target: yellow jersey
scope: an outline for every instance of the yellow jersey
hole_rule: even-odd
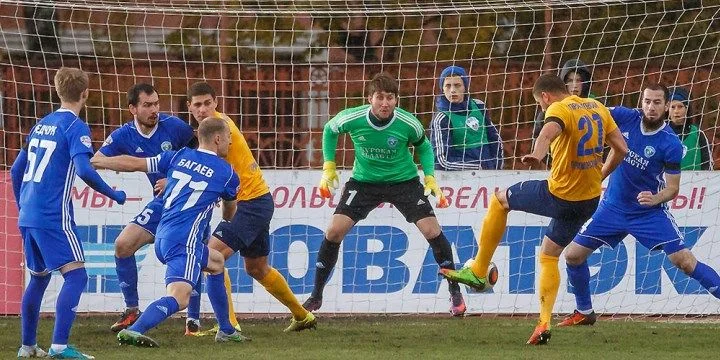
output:
[[[270,192],[269,188],[264,179],[262,172],[254,158],[244,137],[232,119],[225,114],[219,112],[215,112],[214,116],[225,119],[230,129],[231,137],[231,142],[226,160],[232,167],[240,179],[240,188],[237,197],[237,201],[246,200],[250,200]]]
[[[552,158],[552,164],[550,177],[548,181],[550,192],[557,197],[569,201],[577,201],[588,200],[600,196],[602,177],[601,171],[603,163],[603,150],[606,134],[616,130],[617,126],[607,108],[596,100],[572,95],[550,105],[544,115],[546,120],[550,118],[559,119],[560,124],[563,128],[562,133],[550,144],[550,151]]]

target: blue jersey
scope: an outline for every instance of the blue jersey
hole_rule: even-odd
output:
[[[18,226],[26,227],[70,230],[74,225],[71,195],[76,172],[72,159],[77,155],[86,154],[93,155],[89,126],[79,116],[69,110],[61,108],[40,120],[32,129],[27,140],[27,160],[20,192],[19,213]]]
[[[155,237],[170,241],[184,243],[188,246],[195,246],[194,242],[206,231],[216,202],[220,199],[232,200],[236,198],[239,185],[239,178],[230,165],[224,160],[213,153],[205,150],[184,148],[178,151],[165,152],[156,157],[148,158],[148,168],[150,172],[157,172],[167,177],[168,181],[164,194],[164,209]]]
[[[664,188],[665,183],[663,174],[679,174],[683,151],[682,145],[678,137],[668,125],[664,124],[660,129],[650,132],[643,131],[641,125],[643,116],[640,109],[631,109],[623,107],[610,108],[611,115],[614,119],[627,143],[629,151],[624,160],[610,176],[608,187],[603,198],[603,204],[611,206],[622,213],[629,214],[641,213],[653,209],[663,208],[667,204],[659,204],[653,207],[640,205],[636,196],[643,191],[650,191],[656,193]]]
[[[140,132],[134,120],[130,121],[112,132],[106,139],[103,145],[99,150],[103,155],[108,156],[128,155],[138,157],[154,157],[165,151],[178,150],[187,145],[193,136],[193,130],[189,125],[177,117],[168,114],[160,113],[158,119],[157,127],[150,134],[146,135]],[[158,173],[146,174],[152,186],[159,179],[164,177],[159,174]]]

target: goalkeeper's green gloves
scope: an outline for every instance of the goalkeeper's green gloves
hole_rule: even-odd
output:
[[[449,203],[442,192],[435,179],[434,175],[426,175],[425,178],[424,195],[428,197],[431,193],[437,200],[437,208],[445,208],[449,207]]]
[[[323,198],[329,198],[333,196],[334,191],[339,185],[339,180],[336,171],[336,163],[333,161],[325,161],[323,165],[323,172],[319,187],[320,196]]]

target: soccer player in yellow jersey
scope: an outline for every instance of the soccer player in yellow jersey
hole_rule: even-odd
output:
[[[209,241],[208,247],[222,252],[226,260],[238,251],[244,259],[245,269],[248,274],[263,285],[267,291],[289,309],[294,316],[290,325],[285,331],[299,331],[315,327],[316,321],[315,316],[302,307],[293,293],[284,277],[274,268],[268,264],[267,257],[269,253],[270,225],[274,210],[274,203],[268,186],[243,136],[232,119],[216,110],[217,103],[214,89],[204,81],[192,84],[187,94],[188,108],[196,120],[201,121],[208,117],[217,117],[225,119],[230,128],[231,140],[227,160],[241,179],[237,199],[237,211],[231,222],[224,221],[219,224]],[[219,278],[213,279],[208,275],[208,287],[218,286],[211,281],[223,281]],[[224,284],[228,292],[231,284]],[[221,329],[224,320],[218,320]],[[209,292],[211,303],[214,297]]]
[[[622,161],[628,149],[626,144],[607,108],[596,100],[570,95],[563,80],[554,75],[541,75],[533,87],[533,96],[545,113],[544,124],[532,153],[523,157],[521,161],[536,170],[543,167],[542,161],[549,149],[553,160],[549,179],[524,181],[495,192],[483,222],[479,243],[479,251],[472,266],[457,271],[441,269],[441,274],[447,278],[467,285],[481,291],[488,289],[496,279],[488,278],[490,261],[504,233],[508,212],[514,209],[552,218],[542,242],[539,258],[540,267],[539,296],[541,305],[539,322],[527,343],[537,345],[546,343],[550,337],[550,321],[560,281],[558,259],[564,249],[597,208],[601,192],[601,183]],[[603,143],[609,144],[613,151],[603,165]]]

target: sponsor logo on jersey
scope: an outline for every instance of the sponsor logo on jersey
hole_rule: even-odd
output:
[[[392,136],[389,136],[387,139],[387,143],[389,147],[394,148],[396,147],[398,143],[398,139]]]
[[[466,119],[466,126],[470,128],[475,131],[478,131],[480,126],[479,121],[478,119],[472,116]]]
[[[92,142],[90,137],[86,135],[80,137],[80,140],[82,144],[89,148],[92,148]]]
[[[656,152],[655,148],[649,145],[645,147],[644,151],[645,157],[649,158],[653,156]]]
[[[111,136],[108,136],[103,143],[103,147],[104,146],[112,144],[113,140]]]
[[[135,151],[135,153],[139,153],[143,152],[143,149],[141,147],[137,147]]]
[[[161,148],[163,151],[167,151],[172,150],[172,145],[170,141],[165,141],[161,143]]]

